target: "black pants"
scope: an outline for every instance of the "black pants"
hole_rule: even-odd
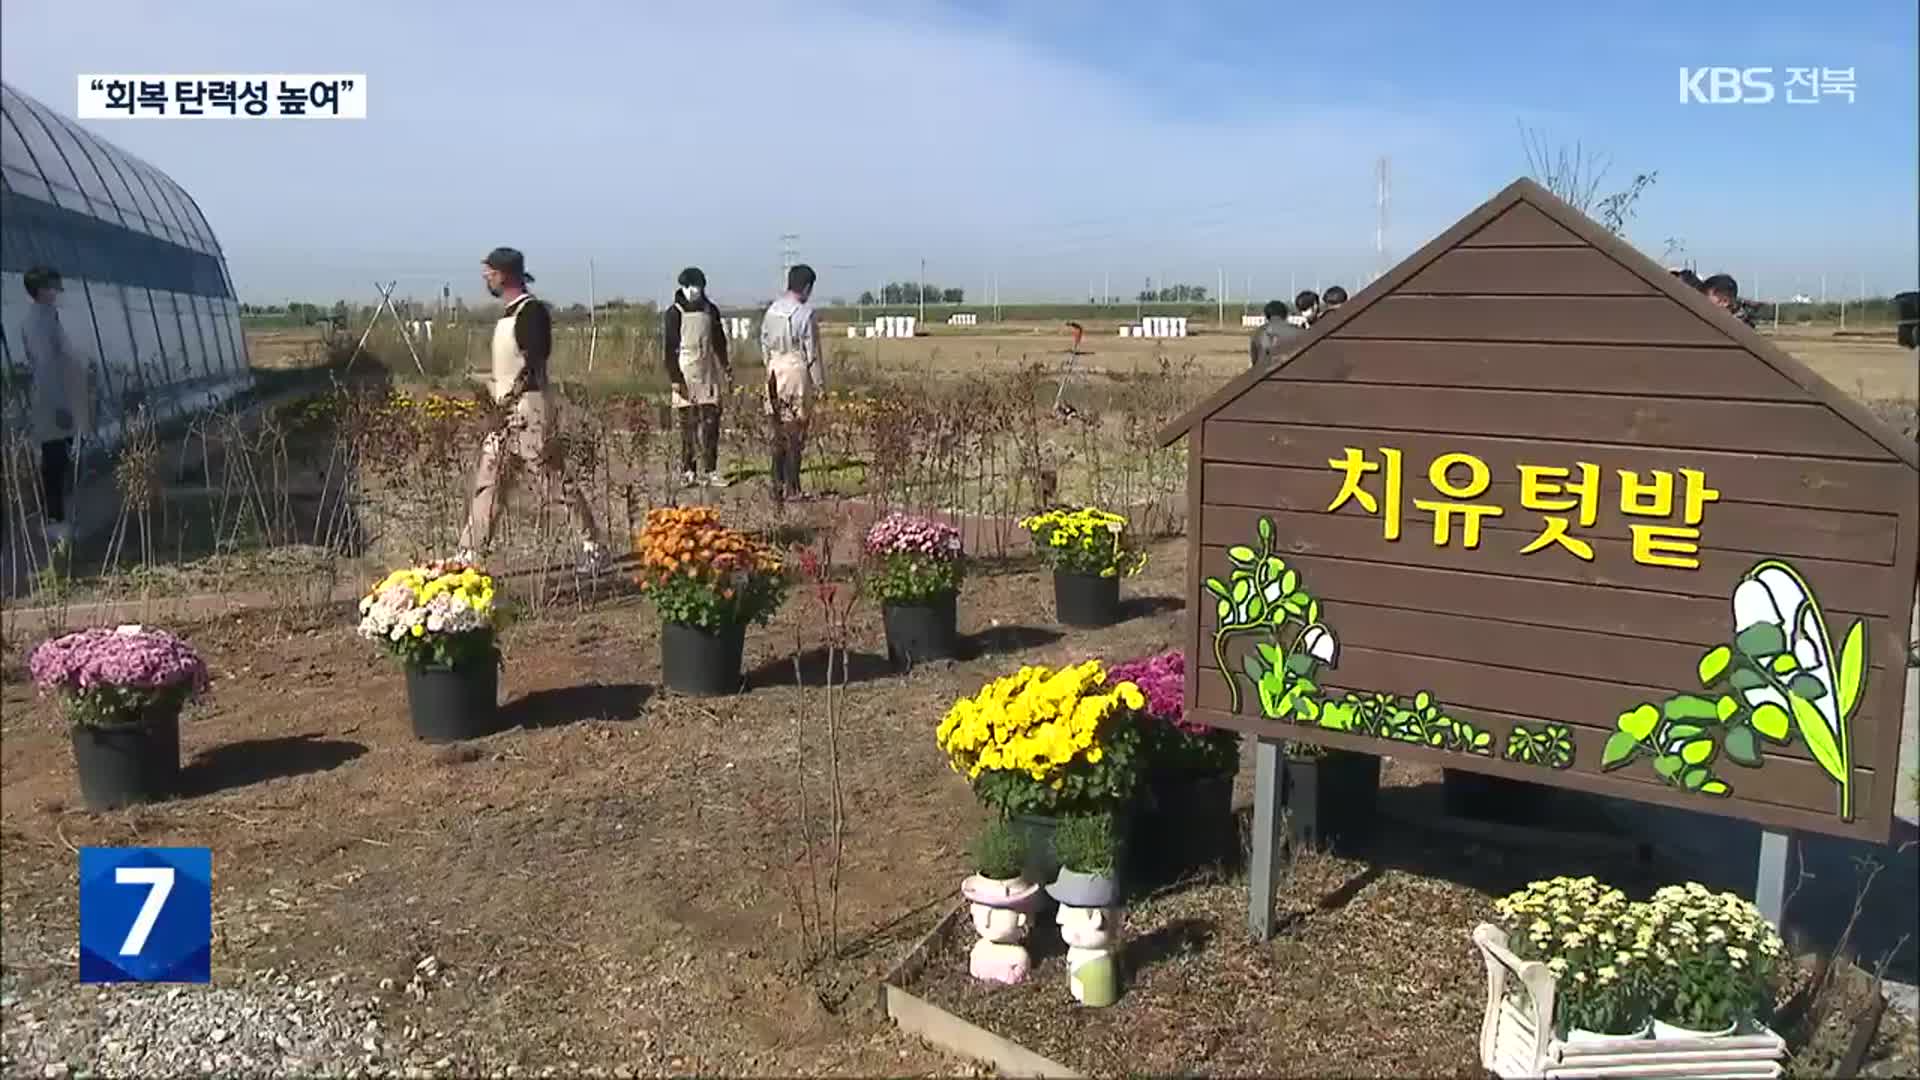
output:
[[[771,481],[775,498],[798,497],[801,493],[800,480],[802,454],[807,433],[807,421],[783,421],[775,420],[773,433]]]
[[[64,523],[66,518],[66,487],[71,469],[71,437],[42,442],[41,447],[41,475],[46,519],[51,522]]]
[[[682,471],[710,474],[716,471],[720,429],[721,408],[719,404],[700,404],[676,408],[682,439]],[[696,449],[698,461],[696,468]]]

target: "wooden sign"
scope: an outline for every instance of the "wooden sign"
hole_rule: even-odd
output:
[[[1519,180],[1319,324],[1283,362],[1241,376],[1162,432],[1163,443],[1189,438],[1189,715],[1221,727],[1746,818],[1767,825],[1885,841],[1892,816],[1916,559],[1917,448],[1835,387],[1536,184]]]

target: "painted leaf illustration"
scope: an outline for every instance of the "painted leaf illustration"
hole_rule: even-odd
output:
[[[1651,735],[1660,718],[1660,712],[1651,704],[1642,704],[1636,708],[1620,714],[1617,723],[1620,732],[1629,735],[1635,742],[1644,740]]]
[[[1232,605],[1230,601],[1226,599],[1222,599],[1217,602],[1217,619],[1222,622],[1229,622],[1232,612]]]
[[[1247,621],[1259,621],[1266,610],[1266,604],[1262,597],[1256,594],[1250,597],[1247,606]]]
[[[1687,763],[1691,765],[1701,765],[1711,760],[1714,755],[1716,748],[1714,742],[1707,738],[1691,740],[1680,747],[1680,756]]]
[[[1831,778],[1839,782],[1846,777],[1846,769],[1832,733],[1826,726],[1825,718],[1815,704],[1795,695],[1790,695],[1793,717],[1801,738],[1808,750]]]
[[[1251,595],[1252,583],[1244,577],[1236,577],[1231,592],[1231,598],[1236,605],[1243,604]]]
[[[1838,703],[1838,713],[1843,720],[1851,717],[1859,701],[1866,674],[1866,650],[1863,620],[1856,620],[1849,629],[1841,647],[1837,681]]]
[[[1791,653],[1784,653],[1774,657],[1770,667],[1773,672],[1784,675],[1792,672],[1800,668],[1800,663],[1796,656]]]
[[[1705,782],[1699,789],[1700,793],[1724,797],[1731,796],[1731,789],[1724,781],[1717,779],[1712,779]]]
[[[1758,739],[1753,729],[1744,725],[1737,725],[1727,729],[1723,739],[1723,748],[1730,759],[1741,765],[1749,767],[1757,767],[1761,764],[1762,758]]]
[[[1683,785],[1690,790],[1699,790],[1712,775],[1706,768],[1694,767],[1686,770],[1682,778]]]
[[[1665,740],[1669,747],[1697,737],[1704,733],[1704,728],[1698,724],[1682,723],[1675,723],[1665,732]]]
[[[1308,603],[1307,610],[1305,616],[1308,622],[1313,623],[1319,622],[1319,605],[1317,600],[1310,599]]]
[[[1292,594],[1296,592],[1299,578],[1297,572],[1292,570],[1288,570],[1280,577],[1279,581],[1282,592]]]
[[[1282,663],[1282,655],[1278,647],[1272,643],[1262,642],[1257,645],[1258,652],[1265,659],[1268,666],[1273,667],[1279,667]]]
[[[1264,544],[1270,544],[1273,537],[1274,531],[1273,523],[1269,518],[1263,517],[1258,521],[1258,532],[1260,537]]]
[[[1242,656],[1242,670],[1257,687],[1268,673],[1255,656],[1248,654]]]
[[[1311,672],[1315,662],[1313,657],[1304,653],[1295,653],[1287,656],[1284,663],[1284,670],[1289,674],[1296,676],[1305,676]]]
[[[1744,665],[1736,668],[1729,677],[1729,683],[1737,691],[1743,692],[1760,688],[1767,685],[1766,678],[1758,672]]]
[[[1727,670],[1733,653],[1727,646],[1723,645],[1714,648],[1702,657],[1698,665],[1698,674],[1702,687],[1711,686]]]
[[[1730,695],[1722,695],[1715,703],[1717,719],[1723,723],[1727,721],[1739,711],[1739,700]]]
[[[1811,702],[1816,702],[1826,696],[1827,691],[1825,686],[1819,679],[1807,674],[1803,673],[1793,677],[1789,683],[1790,692]]]
[[[1752,720],[1753,726],[1759,733],[1776,742],[1783,743],[1789,738],[1790,719],[1785,709],[1770,701],[1755,709]]]
[[[1758,623],[1738,632],[1734,644],[1746,656],[1756,659],[1764,659],[1784,652],[1786,647],[1785,633],[1780,626],[1770,623]],[[1757,584],[1757,582],[1747,582],[1740,587],[1745,588],[1747,584]]]
[[[1603,770],[1609,770],[1619,767],[1632,759],[1640,745],[1639,740],[1627,731],[1617,731],[1610,736],[1604,748],[1601,762]]]
[[[1677,695],[1666,702],[1663,708],[1664,715],[1671,720],[1718,720],[1717,705],[1711,700],[1693,695]]]
[[[1236,545],[1228,549],[1228,557],[1235,565],[1244,567],[1251,566],[1256,558],[1255,552],[1249,547],[1242,545]]]
[[[1225,583],[1216,577],[1210,577],[1205,580],[1204,584],[1207,589],[1222,599],[1229,599],[1231,594]]]
[[[1656,758],[1654,764],[1655,771],[1668,780],[1672,780],[1680,773],[1684,766],[1682,759],[1678,755],[1663,754]]]

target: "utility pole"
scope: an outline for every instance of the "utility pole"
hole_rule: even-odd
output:
[[[925,320],[925,293],[926,287],[925,260],[922,256],[920,263],[919,284],[918,289],[919,299],[918,322],[924,326]]]
[[[1102,296],[1102,305],[1111,304],[1110,275],[1110,271],[1103,271]]]
[[[1223,268],[1217,268],[1217,286],[1216,291],[1217,325],[1224,330],[1224,318],[1226,278]]]
[[[797,262],[797,251],[795,246],[799,234],[782,234],[782,263],[779,281],[776,288],[776,295],[783,293],[786,288],[787,277],[788,273]]]

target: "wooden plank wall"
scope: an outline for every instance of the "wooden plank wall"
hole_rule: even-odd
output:
[[[1524,202],[1451,249],[1194,428],[1194,581],[1230,575],[1229,545],[1258,545],[1258,519],[1274,520],[1277,552],[1298,570],[1342,644],[1338,665],[1320,678],[1336,692],[1432,693],[1451,714],[1495,733],[1494,757],[1480,758],[1265,720],[1246,677],[1236,717],[1213,652],[1214,599],[1198,591],[1190,639],[1198,716],[1224,726],[1452,765],[1805,829],[1883,840],[1892,802],[1916,536],[1914,473],[1880,444],[1715,327]],[[1698,688],[1697,663],[1705,649],[1732,641],[1730,594],[1743,573],[1767,557],[1788,558],[1814,587],[1837,643],[1854,618],[1867,619],[1870,668],[1863,703],[1854,720],[1854,822],[1836,817],[1836,787],[1796,739],[1756,770],[1719,762],[1735,796],[1717,799],[1668,786],[1643,763],[1603,774],[1599,757],[1621,711]],[[1721,500],[1705,506],[1699,569],[1643,566],[1632,559],[1630,518],[1621,515],[1617,470],[1681,469],[1700,469]],[[1568,467],[1587,461],[1602,469],[1598,522],[1573,532],[1593,545],[1592,563],[1557,547],[1519,555],[1544,522],[1520,504],[1519,463]],[[1477,549],[1434,546],[1432,516],[1412,507],[1413,498],[1437,498],[1425,479],[1430,460],[1452,451],[1474,453],[1489,465],[1494,485],[1478,502],[1501,506]],[[1385,541],[1381,519],[1354,502],[1328,513],[1344,476],[1328,464],[1350,447],[1405,451],[1402,537]],[[1573,769],[1553,775],[1499,756],[1511,724],[1567,723],[1576,741]],[[1243,637],[1226,659],[1231,672],[1254,642]]]

